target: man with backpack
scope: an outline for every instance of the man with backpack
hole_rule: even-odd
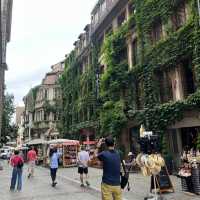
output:
[[[108,137],[104,140],[105,139],[100,139],[97,145],[97,149],[95,153],[95,155],[103,164],[103,174],[101,188],[102,196],[102,200],[122,200],[122,196],[120,178],[120,171],[121,161],[119,153],[115,150],[114,138]],[[108,149],[99,153],[99,149],[100,149],[103,143],[105,143],[107,148]]]
[[[10,189],[12,191],[16,190],[15,189],[16,181],[17,183],[17,190],[20,191],[21,191],[22,187],[22,171],[24,162],[23,158],[19,155],[19,150],[15,150],[14,153],[14,154],[11,158],[10,162],[12,167],[13,167],[11,182]]]

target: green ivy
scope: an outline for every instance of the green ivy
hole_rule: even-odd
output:
[[[184,116],[184,112],[192,109],[199,110],[200,106],[200,31],[198,21],[197,5],[195,0],[186,0],[190,15],[186,23],[178,30],[174,32],[171,20],[172,15],[184,0],[132,0],[136,11],[131,16],[129,20],[116,31],[108,36],[105,41],[101,50],[97,43],[90,46],[91,52],[92,63],[87,72],[82,75],[79,74],[80,62],[73,50],[66,60],[66,65],[65,72],[60,81],[63,93],[63,131],[74,133],[91,125],[98,129],[98,122],[100,122],[101,135],[112,134],[118,137],[123,129],[129,121],[136,121],[141,124],[145,124],[146,128],[162,135],[166,132],[167,127],[181,120]],[[188,58],[192,58],[192,64],[195,70],[195,74],[197,85],[197,91],[182,101],[170,102],[162,104],[158,97],[160,85],[155,78],[155,72],[176,68],[180,61]],[[136,31],[138,46],[137,58],[138,62],[132,69],[129,69],[126,54],[126,43],[133,30]],[[159,19],[164,26],[165,36],[153,45],[150,37],[153,26]],[[75,119],[75,114],[85,109],[90,105],[94,105],[94,116],[93,120],[88,119],[80,120]],[[96,83],[96,76],[99,68],[98,59],[102,54],[106,68],[100,79],[100,94],[96,93],[97,86]],[[90,92],[87,88],[91,81],[93,88]],[[140,99],[142,108],[137,107]]]

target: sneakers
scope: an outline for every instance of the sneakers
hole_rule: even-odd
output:
[[[28,180],[31,176],[31,173],[28,174]]]
[[[52,185],[52,187],[55,187],[57,184],[57,182],[53,182]]]
[[[90,184],[87,180],[86,182],[86,185],[89,186],[90,186]]]

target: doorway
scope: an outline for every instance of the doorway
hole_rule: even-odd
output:
[[[200,127],[189,127],[187,128],[183,128],[181,129],[182,145],[183,149],[189,150],[193,148],[194,150],[196,149],[197,141],[198,134],[200,131]]]

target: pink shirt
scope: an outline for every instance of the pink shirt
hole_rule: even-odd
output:
[[[36,150],[30,150],[27,155],[28,162],[29,161],[35,161],[37,156],[36,152],[34,151]]]

